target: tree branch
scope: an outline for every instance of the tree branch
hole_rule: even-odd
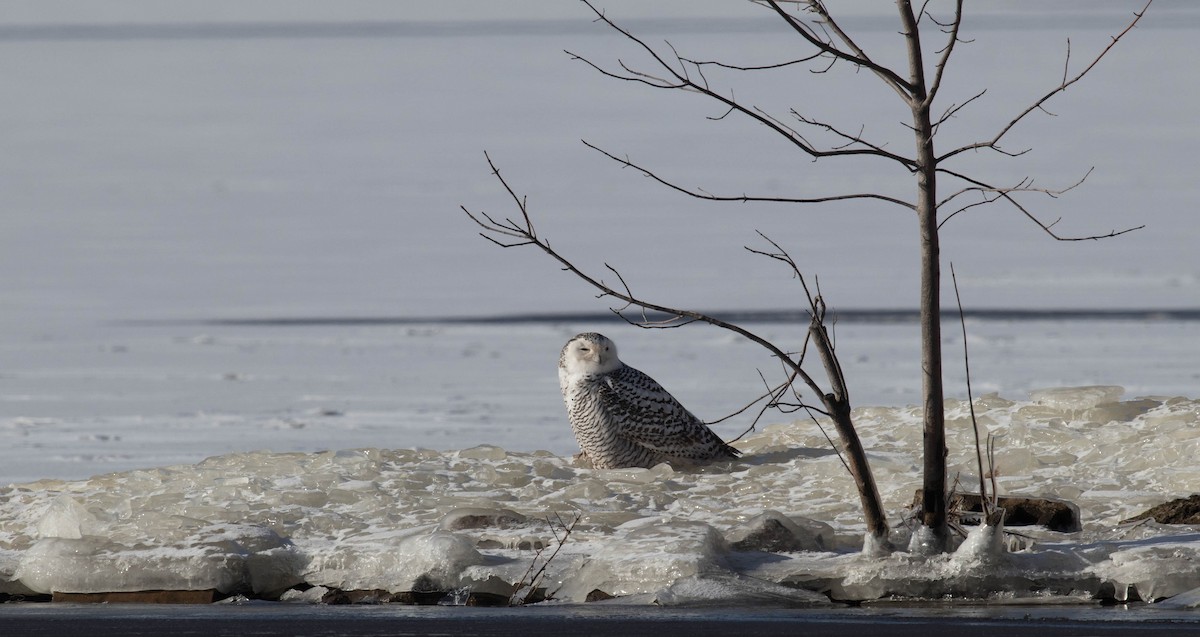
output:
[[[624,293],[585,273],[550,246],[548,242],[536,236],[531,224],[520,225],[509,218],[500,223],[484,212],[477,216],[462,205],[464,213],[489,233],[503,236],[520,238],[520,241],[508,243],[492,240],[503,247],[534,245],[560,263],[565,270],[569,271],[599,291],[601,297],[612,297],[645,310],[658,311],[673,317],[688,318],[706,323],[734,332],[766,349],[783,362],[818,396],[824,395],[819,386],[790,356],[766,339],[739,326],[699,312],[678,309],[653,303],[637,298],[625,287]],[[503,183],[507,191],[513,191],[485,151],[485,156],[493,174]],[[520,210],[524,219],[529,219],[525,200],[514,195],[513,199]],[[609,267],[619,278],[619,273]]]
[[[1094,167],[1088,170],[1081,178],[1074,183],[1066,187],[1058,189],[1053,189],[1033,186],[1034,180],[1029,177],[1022,178],[1015,186],[996,189],[975,185],[963,188],[944,198],[935,205],[939,209],[951,201],[966,193],[977,192],[985,194],[1002,192],[1009,193],[1038,193],[1046,195],[1052,198],[1057,198],[1062,195],[1081,186],[1094,171]],[[938,170],[956,177],[953,172],[943,169]]]
[[[712,89],[704,82],[697,83],[686,72],[687,61],[676,53],[675,60],[679,68],[672,66],[667,60],[644,41],[616,24],[587,0],[583,0],[597,17],[597,21],[602,22],[642,48],[672,79],[667,79],[634,70],[622,62],[618,62],[627,75],[610,71],[578,54],[566,51],[571,58],[583,62],[607,77],[644,84],[655,88],[699,92],[719,102],[731,112],[737,112],[767,127],[813,158],[841,156],[881,156],[911,167],[913,162],[907,158],[871,148],[822,150],[815,148],[794,131],[768,116]],[[795,21],[785,13],[781,13],[788,20]],[[862,65],[871,64],[866,60],[861,60]],[[819,42],[814,35],[807,35]]]
[[[959,173],[939,167],[938,172],[950,175],[972,184],[974,188],[963,189],[942,201],[944,203],[965,192],[994,193],[994,197],[990,200],[966,206],[939,222],[939,229],[953,216],[969,208],[1002,199],[1008,202],[1055,240],[1069,242],[1105,239],[1121,235],[1144,228],[1145,224],[1120,230],[1113,230],[1106,234],[1071,237],[1059,235],[1051,229],[1059,220],[1046,224],[1013,197],[1014,192],[1040,192],[1054,197],[1081,184],[1087,175],[1077,183],[1063,190],[1057,191],[1032,188],[1027,186],[1012,188],[997,187]],[[1029,180],[1023,180],[1021,184],[1026,184]]]
[[[829,39],[823,39],[815,35],[806,24],[790,15],[774,0],[768,0],[767,4],[812,46],[838,60],[843,60],[860,67],[868,68],[900,95],[906,101],[911,99],[913,89],[912,85],[890,69],[874,62],[856,42],[845,33],[819,0],[806,0],[807,7],[820,17],[822,25],[826,26],[850,49],[850,53],[841,50]]]
[[[626,158],[619,157],[582,139],[583,144],[625,167],[639,171],[645,176],[673,190],[698,199],[723,202],[759,202],[804,204],[823,203],[859,199],[873,199],[887,202],[909,209],[914,209],[912,204],[896,198],[876,193],[856,193],[806,198],[753,196],[744,194],[735,196],[719,196],[699,190],[689,189],[674,183],[658,175],[652,171]]]
[[[1018,123],[1035,110],[1043,110],[1043,105],[1052,98],[1080,80],[1090,72],[1124,36],[1133,30],[1154,0],[1148,0],[1141,11],[1135,12],[1133,20],[1118,34],[1112,37],[1110,43],[1097,55],[1078,74],[1068,78],[1067,66],[1069,65],[1069,50],[1062,83],[1035,101],[1000,129],[998,133],[989,140],[966,145],[950,151],[937,158],[938,163],[967,151],[979,149],[989,149],[999,151],[999,143]]]
[[[960,111],[973,102],[986,94],[987,89],[983,89],[978,93],[960,104],[952,104],[943,114],[938,120],[933,123],[933,131],[935,136],[941,125],[950,119]]]
[[[915,160],[886,151],[883,147],[868,141],[862,137],[862,130],[857,134],[846,133],[831,124],[802,115],[793,107],[790,112],[797,120],[807,125],[824,130],[847,141],[843,146],[833,148],[837,150],[847,148],[855,144],[859,144],[874,152],[875,155],[895,161],[903,165],[910,170],[915,169],[916,164]]]
[[[693,65],[698,68],[705,66],[714,66],[725,69],[741,71],[749,71],[772,70],[809,62],[818,59],[824,55],[822,51],[810,56],[778,63],[763,65],[749,66],[737,65],[715,61],[700,61],[687,58],[681,58],[683,61]]]
[[[963,0],[956,0],[954,16],[949,26],[948,40],[935,66],[934,78],[928,90],[924,106],[929,107],[935,98],[940,88],[944,72],[958,40],[958,35],[962,20]],[[922,5],[921,13],[925,14],[925,7]]]

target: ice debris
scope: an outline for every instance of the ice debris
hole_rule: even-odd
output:
[[[975,405],[980,424],[997,437],[997,479],[1002,493],[1062,498],[1078,504],[1083,528],[1072,534],[1033,529],[1018,543],[993,526],[974,528],[953,553],[863,551],[863,528],[854,487],[817,427],[804,422],[773,425],[737,443],[745,458],[688,472],[661,465],[648,469],[592,470],[546,452],[514,453],[491,445],[456,451],[363,449],[312,453],[241,453],[211,458],[198,464],[115,473],[78,481],[46,480],[0,488],[0,594],[212,589],[222,594],[316,602],[334,591],[370,591],[381,600],[406,592],[450,600],[485,594],[505,600],[558,545],[566,522],[580,514],[569,540],[546,570],[541,586],[557,600],[580,602],[612,595],[631,601],[676,605],[721,600],[750,604],[801,604],[892,596],[1030,599],[1163,599],[1194,608],[1200,583],[1200,534],[1195,527],[1120,522],[1146,507],[1190,493],[1200,481],[1200,401],[1152,396],[1122,402],[1119,387],[1041,391],[1028,403],[984,395]],[[919,482],[920,409],[864,408],[854,414],[891,518],[900,522]],[[967,484],[979,482],[966,403],[948,400],[949,469]],[[899,525],[888,542],[897,547],[923,546],[928,538]]]

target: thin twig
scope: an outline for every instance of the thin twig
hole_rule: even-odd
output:
[[[960,179],[976,186],[975,190],[993,193],[1013,206],[1055,240],[1067,242],[1096,240],[1114,237],[1145,228],[1144,224],[1119,230],[1115,229],[1106,234],[1071,237],[1058,234],[1051,228],[1058,222],[1047,223],[1041,220],[1013,197],[1013,193],[1022,191],[998,187],[960,173],[943,168],[938,168],[937,172],[947,174]]]
[[[687,318],[707,323],[735,333],[763,347],[788,365],[807,386],[818,396],[824,395],[814,379],[783,351],[766,339],[740,326],[700,312],[679,309],[652,303],[636,297],[627,291],[623,293],[584,272],[550,246],[548,242],[532,234],[532,228],[527,225],[523,227],[510,219],[498,223],[484,212],[479,217],[463,206],[462,210],[477,224],[498,235],[520,238],[521,241],[506,243],[492,240],[502,247],[536,246],[561,264],[564,269],[571,272],[600,292],[601,297],[612,297],[631,305],[635,305],[644,310],[657,311],[674,317]],[[506,181],[485,152],[486,157],[493,174],[511,191]],[[527,217],[526,202],[518,198],[514,198],[523,215]]]
[[[854,474],[843,454],[841,450],[829,435],[811,411],[807,411],[810,418],[820,431],[836,454],[839,460],[848,473]]]
[[[933,102],[940,89],[945,69],[950,59],[956,44],[959,40],[958,35],[962,20],[963,0],[956,0],[954,16],[949,26],[948,40],[935,66],[935,73],[924,101],[924,107],[928,108]],[[925,14],[925,6],[922,6],[921,14]]]
[[[999,143],[1014,127],[1035,110],[1043,110],[1044,104],[1057,94],[1061,93],[1087,75],[1116,45],[1124,37],[1137,25],[1154,0],[1147,0],[1142,10],[1134,13],[1134,17],[1120,33],[1112,37],[1108,45],[1098,54],[1079,72],[1072,77],[1067,77],[1070,54],[1070,49],[1068,44],[1067,61],[1064,65],[1063,82],[1036,100],[1013,118],[996,133],[991,139],[961,146],[942,155],[936,159],[938,163],[967,151],[978,149],[999,150]]]
[[[640,47],[669,77],[660,77],[636,70],[618,60],[624,74],[608,70],[580,55],[567,51],[571,58],[583,62],[605,76],[644,84],[655,88],[698,92],[722,104],[725,108],[739,113],[767,127],[813,158],[844,156],[880,156],[907,166],[913,166],[913,160],[899,155],[869,148],[851,148],[824,150],[815,148],[788,128],[753,108],[722,94],[703,82],[696,82],[686,74],[685,58],[675,54],[677,67],[668,62],[666,58],[643,40],[614,22],[587,0],[583,2],[596,16],[596,21],[603,23]],[[800,32],[820,49],[876,71],[891,84],[892,80],[904,82],[894,73],[866,59],[842,52],[826,43],[822,43],[819,37],[807,32],[800,26]],[[768,2],[794,28],[798,28],[795,19],[783,12],[775,2]],[[833,20],[825,14],[822,18],[840,33]]]
[[[645,176],[671,189],[697,199],[722,202],[752,202],[806,204],[824,203],[849,200],[870,199],[883,201],[910,209],[916,208],[913,204],[896,198],[876,193],[855,193],[805,198],[797,197],[773,197],[745,195],[719,196],[697,189],[693,190],[679,185],[664,178],[626,157],[619,157],[585,140],[580,140],[584,145],[618,163],[625,167],[639,171]]]
[[[974,410],[966,326],[964,313],[953,262],[950,266],[954,291],[958,309],[963,338],[963,358],[966,375],[966,383],[969,411],[974,434],[978,470],[981,501],[985,523],[990,523],[992,515],[992,508],[988,500],[983,459],[978,421]]]
[[[807,6],[819,16],[821,26],[833,32],[850,51],[843,51],[834,44],[831,38],[820,38],[803,22],[790,15],[776,1],[770,0],[767,3],[786,23],[812,46],[836,59],[846,61],[857,66],[869,69],[879,77],[906,101],[911,98],[913,86],[894,71],[873,61],[858,44],[843,31],[835,19],[828,13],[820,2],[809,2]]]
[[[544,548],[537,549],[529,567],[526,572],[514,587],[513,595],[510,600],[511,605],[521,605],[529,603],[534,599],[538,586],[545,577],[546,570],[564,546],[575,527],[582,518],[582,512],[575,511],[574,516],[569,524],[564,521],[560,513],[553,513],[562,532],[561,536],[555,527],[555,523],[547,515],[545,519],[556,541],[556,545],[550,556],[544,559],[535,573],[534,569],[543,553]],[[518,598],[519,593],[526,588],[528,589],[524,596]]]
[[[708,66],[714,66],[727,69],[741,71],[754,71],[779,69],[798,64],[806,63],[824,56],[824,52],[819,52],[810,56],[778,63],[763,65],[737,65],[716,61],[699,61],[681,57],[680,59],[689,63],[697,67]]]

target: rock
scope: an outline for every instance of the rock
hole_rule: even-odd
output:
[[[331,589],[322,596],[321,602],[326,604],[335,605],[360,604],[379,604],[392,601],[393,594],[384,590],[355,590],[347,591]]]
[[[219,598],[217,591],[211,589],[196,591],[149,591],[127,592],[83,593],[67,593],[53,592],[52,597],[52,602],[83,603],[127,603],[150,604],[210,604]]]
[[[832,528],[822,523],[805,519],[794,520],[777,511],[769,510],[731,529],[726,535],[726,540],[733,550],[744,551],[786,552],[803,551],[826,551],[834,534]]]
[[[505,509],[475,508],[456,508],[444,516],[438,525],[440,529],[450,531],[489,528],[512,528],[524,525],[527,520],[526,516],[511,510]]]
[[[490,591],[407,591],[395,593],[380,589],[343,591],[334,589],[324,594],[320,601],[332,605],[372,605],[392,603],[407,605],[456,605],[491,607],[511,606],[511,593],[501,593]],[[528,602],[533,604],[547,600],[544,588],[539,588],[531,593]],[[453,604],[447,602],[456,595],[461,595]]]
[[[1054,498],[1044,498],[1020,496],[1000,496],[997,501],[998,506],[1005,509],[1004,525],[1008,527],[1021,526],[1043,526],[1050,530],[1070,533],[1082,530],[1078,506],[1070,502]],[[978,494],[955,492],[954,497],[961,498],[961,510],[965,512],[983,513],[982,500]],[[912,506],[920,506],[923,490],[918,489]]]
[[[465,605],[469,606],[488,607],[505,607],[511,605],[511,599],[509,596],[492,593],[482,592],[471,592],[467,598]]]
[[[599,589],[594,589],[586,595],[585,602],[594,602],[614,599],[614,596],[606,592]]]
[[[35,593],[26,594],[20,593],[0,593],[0,603],[19,602],[40,603],[51,602],[53,598],[52,595],[47,595]]]
[[[395,593],[380,589],[350,590],[331,589],[323,595],[320,601],[325,604],[334,605],[366,604],[371,605],[390,603],[395,603],[409,605],[435,605],[448,595],[446,591],[407,591]]]
[[[509,536],[494,534],[482,534],[476,543],[476,549],[507,549],[529,551],[543,550],[550,544],[542,538],[528,535],[515,535]]]
[[[1153,507],[1135,516],[1122,521],[1122,523],[1136,522],[1146,519],[1152,519],[1156,522],[1162,524],[1200,525],[1200,494],[1195,494],[1185,498],[1180,498]]]

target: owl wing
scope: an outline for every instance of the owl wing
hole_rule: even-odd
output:
[[[635,443],[666,454],[689,457],[701,449],[717,447],[728,449],[730,454],[737,452],[729,447],[701,421],[683,406],[668,392],[649,376],[632,367],[624,366],[607,377],[602,385],[599,398],[602,406],[616,426],[620,436]]]

